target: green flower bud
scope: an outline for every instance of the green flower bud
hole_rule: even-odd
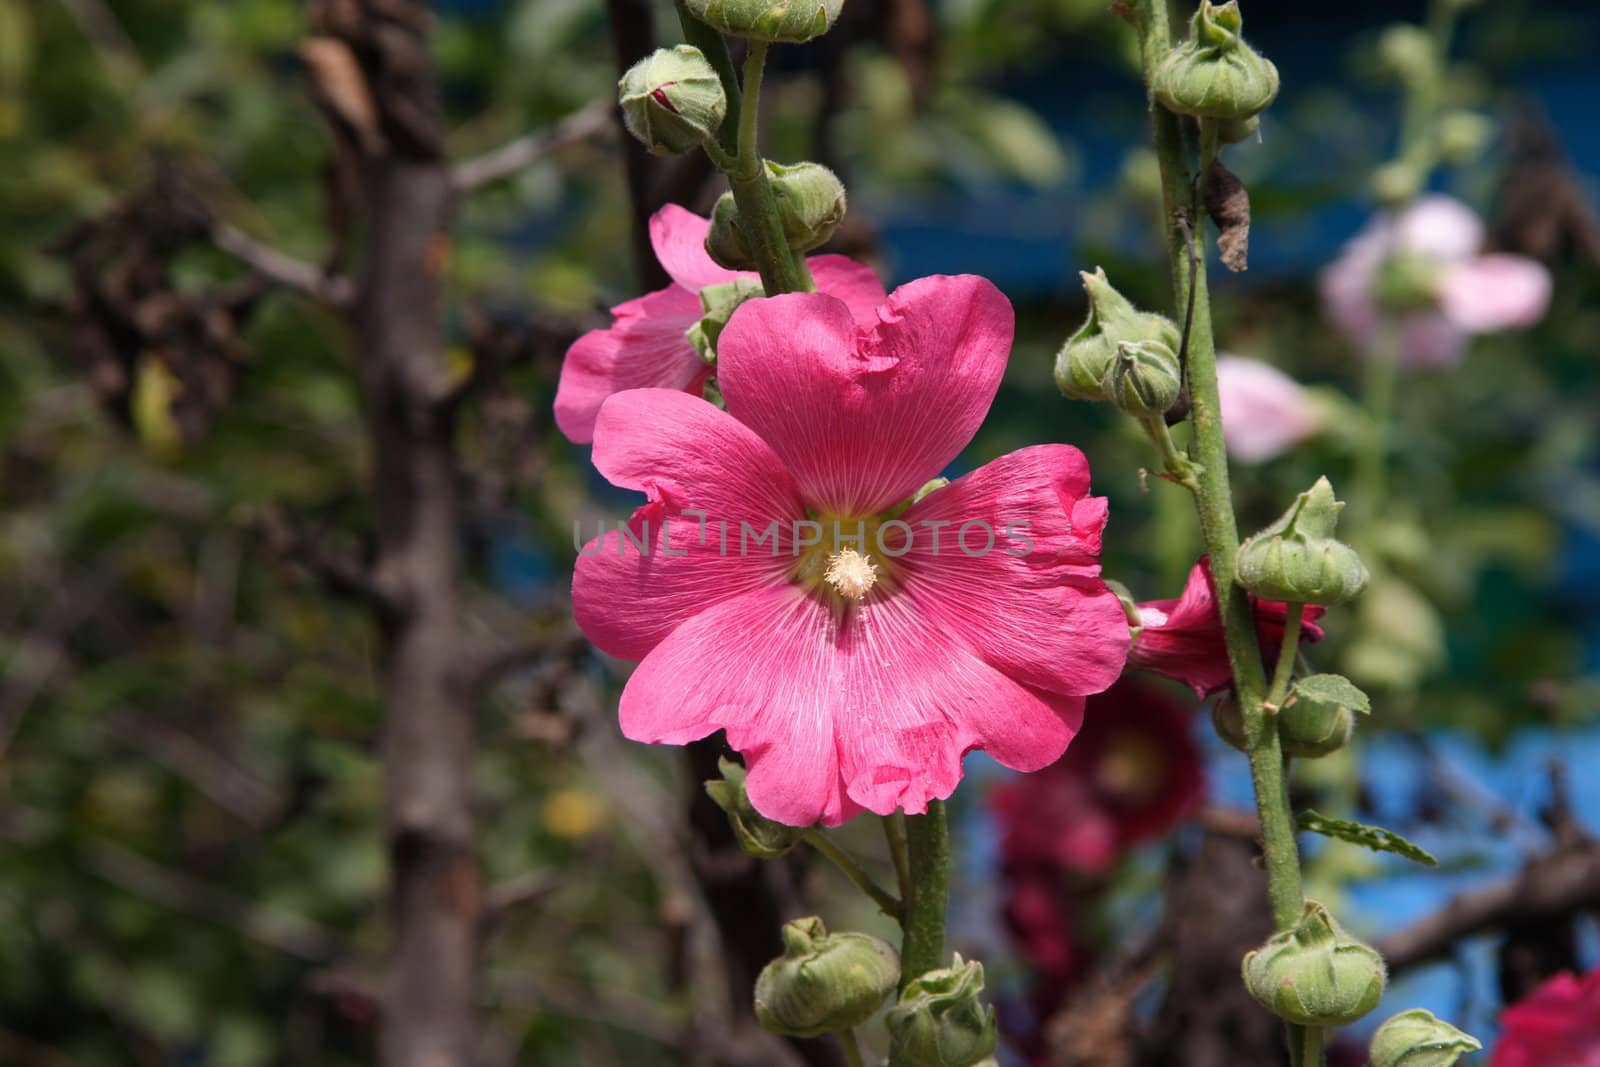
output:
[[[769,161],[764,163],[787,246],[798,256],[819,247],[833,235],[846,214],[846,196],[844,186],[833,172],[818,164],[806,162],[788,166]],[[725,268],[737,270],[756,270],[750,242],[732,192],[722,194],[714,206],[705,248],[712,259]]]
[[[686,338],[705,362],[714,365],[716,358],[716,343],[733,312],[746,300],[764,295],[764,290],[758,279],[740,278],[732,282],[706,286],[700,290],[699,296],[704,314],[700,320],[685,333]]]
[[[1379,203],[1390,208],[1402,208],[1419,194],[1426,179],[1425,169],[1409,161],[1400,160],[1384,164],[1375,170],[1371,179],[1372,194]]]
[[[1213,725],[1219,737],[1231,746],[1242,752],[1248,752],[1248,742],[1246,737],[1242,710],[1234,693],[1230,690],[1217,697],[1211,707],[1211,717]]]
[[[1370,1067],[1451,1067],[1463,1056],[1481,1049],[1482,1045],[1476,1038],[1441,1020],[1425,1009],[1411,1009],[1400,1013],[1385,1021],[1374,1034],[1370,1044]]]
[[[787,244],[797,256],[817,248],[831,238],[846,214],[846,191],[840,179],[828,168],[812,162],[803,162],[788,166],[766,161],[766,166]]]
[[[920,1067],[974,1067],[994,1053],[997,1046],[997,1028],[994,1007],[982,1004],[980,996],[984,988],[984,971],[981,962],[964,962],[958,953],[951,967],[931,971],[911,981],[885,1019],[896,1051],[907,1063]]]
[[[1403,23],[1390,26],[1380,36],[1377,47],[1377,59],[1382,70],[1405,84],[1417,85],[1440,75],[1440,58],[1430,35],[1420,26]]]
[[[1127,342],[1156,341],[1175,352],[1182,341],[1176,324],[1160,314],[1139,311],[1113,287],[1102,269],[1097,268],[1094,274],[1080,273],[1089,302],[1089,314],[1082,326],[1070,337],[1057,354],[1055,365],[1055,380],[1062,393],[1070,398],[1085,400],[1103,400],[1107,398],[1105,379],[1116,357],[1118,345]]]
[[[750,803],[746,789],[746,769],[738,763],[723,759],[718,761],[723,779],[705,782],[706,793],[727,813],[738,843],[746,853],[756,858],[769,859],[784,855],[799,843],[804,833],[803,828],[789,826],[767,818],[759,813]]]
[[[761,1025],[771,1032],[793,1036],[814,1037],[849,1029],[867,1021],[899,983],[900,965],[896,952],[882,940],[859,932],[828,934],[821,920],[814,917],[788,922],[781,931],[786,953],[768,964],[759,975],[755,989],[755,1009]]]
[[[1347,744],[1354,727],[1354,713],[1369,714],[1371,709],[1368,696],[1343,676],[1332,674],[1317,674],[1298,679],[1277,718],[1283,751],[1289,755],[1314,758],[1329,754]]]
[[[1457,165],[1463,165],[1477,162],[1495,135],[1495,123],[1485,116],[1469,111],[1453,111],[1442,116],[1439,121],[1437,137],[1438,151],[1442,162]]]
[[[1334,498],[1332,487],[1326,478],[1319,478],[1279,519],[1241,544],[1238,559],[1238,585],[1264,599],[1304,604],[1332,605],[1350,600],[1363,591],[1368,581],[1368,572],[1355,550],[1333,538],[1339,510],[1345,505]]]
[[[716,133],[725,117],[727,102],[721,80],[699,49],[681,44],[673,49],[660,49],[632,66],[619,81],[618,86],[626,128],[653,153],[663,155],[681,154],[699,146]]]
[[[729,192],[721,195],[714,205],[710,218],[710,225],[705,243],[706,252],[717,264],[731,270],[752,270],[757,269],[745,234],[733,194]]]
[[[1216,127],[1219,141],[1224,144],[1236,144],[1258,136],[1260,128],[1260,119],[1257,114],[1247,118],[1219,120]]]
[[[1402,251],[1387,257],[1380,263],[1375,280],[1375,296],[1379,305],[1388,310],[1401,313],[1432,308],[1437,305],[1441,268],[1432,258]]]
[[[1116,355],[1106,373],[1103,390],[1115,407],[1136,417],[1162,414],[1174,404],[1181,390],[1181,374],[1176,355],[1171,348],[1156,340],[1119,343]]]
[[[1255,999],[1285,1020],[1303,1025],[1324,1027],[1345,1025],[1363,1017],[1380,1002],[1386,983],[1386,970],[1381,956],[1373,948],[1349,936],[1321,904],[1307,900],[1302,917],[1293,929],[1275,934],[1260,948],[1247,953],[1242,964],[1245,984]]]
[[[1156,100],[1173,112],[1204,118],[1234,120],[1250,118],[1265,109],[1277,95],[1280,80],[1275,66],[1244,42],[1240,34],[1242,19],[1236,0],[1217,5],[1203,0],[1192,20],[1189,38],[1169,52],[1152,74],[1151,87]]]
[[[720,31],[735,36],[770,42],[802,43],[827,32],[839,16],[844,0],[685,0],[685,6],[694,17]]]

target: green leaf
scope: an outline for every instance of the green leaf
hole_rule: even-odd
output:
[[[1333,818],[1309,809],[1300,813],[1297,820],[1299,830],[1313,832],[1361,846],[1374,851],[1395,853],[1427,866],[1436,867],[1439,863],[1432,854],[1393,831],[1357,822]]]

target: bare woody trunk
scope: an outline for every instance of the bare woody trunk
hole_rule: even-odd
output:
[[[429,12],[423,0],[365,0],[358,5],[324,7],[323,48],[347,47],[365,82],[366,94],[325,78],[321,102],[335,124],[346,165],[357,175],[365,242],[352,318],[357,341],[361,391],[371,439],[377,550],[375,580],[382,597],[383,762],[392,948],[383,990],[380,1054],[383,1067],[467,1067],[473,1057],[481,875],[474,849],[471,780],[474,728],[462,627],[460,532],[455,422],[444,355],[441,279],[448,255],[453,199],[442,147],[442,123],[428,44]]]

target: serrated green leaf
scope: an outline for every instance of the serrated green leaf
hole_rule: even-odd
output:
[[[1347,820],[1333,818],[1309,809],[1300,813],[1297,820],[1299,830],[1313,832],[1361,846],[1374,851],[1395,853],[1427,866],[1438,867],[1438,860],[1431,853],[1396,833],[1384,828]]]

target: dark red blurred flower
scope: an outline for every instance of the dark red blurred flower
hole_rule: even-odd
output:
[[[1125,677],[1104,693],[1088,697],[1082,729],[1062,758],[1044,770],[1020,778],[996,790],[992,801],[1002,827],[1001,866],[1010,873],[1030,868],[1065,869],[1088,875],[1107,874],[1129,846],[1161,835],[1196,808],[1204,796],[1203,770],[1192,733],[1192,709],[1150,683]]]
[[[1600,967],[1579,978],[1570,973],[1559,974],[1547,981],[1527,997],[1501,1013],[1502,1034],[1492,1053],[1491,1067],[1600,1067]]]
[[[1227,688],[1232,682],[1225,641],[1206,556],[1201,558],[1192,569],[1181,597],[1143,602],[1137,605],[1143,625],[1128,658],[1128,666],[1159,674],[1187,685],[1203,698]],[[1283,638],[1288,609],[1286,603],[1252,599],[1261,645],[1269,660],[1275,659]],[[1324,631],[1314,623],[1326,612],[1322,606],[1307,606],[1303,614],[1302,641],[1313,642],[1322,640]]]
[[[1080,942],[1074,921],[1075,912],[1069,895],[1054,872],[1038,868],[1024,871],[1008,880],[1003,915],[1006,926],[1019,950],[1040,978],[1052,986],[1067,986],[1080,972],[1087,959],[1085,948]]]

